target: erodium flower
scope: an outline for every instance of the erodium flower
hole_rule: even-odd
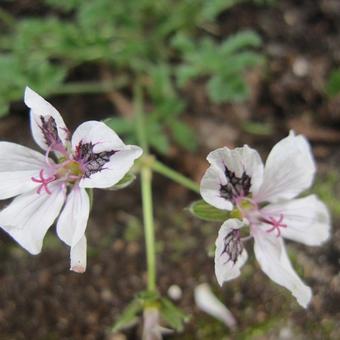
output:
[[[296,196],[311,186],[316,169],[310,147],[306,139],[300,135],[296,136],[292,131],[288,136],[276,144],[270,153],[264,167],[258,152],[246,146],[231,150],[226,147],[218,149],[210,153],[207,158],[211,164],[201,181],[201,194],[204,200],[217,208],[232,211],[233,218],[224,222],[220,230],[216,241],[215,264],[215,271],[217,279],[220,285],[240,275],[240,269],[247,259],[247,253],[243,243],[253,237],[255,255],[262,269],[274,282],[287,288],[296,298],[300,305],[306,308],[311,299],[312,294],[310,288],[304,284],[295,272],[290,262],[285,249],[283,237],[312,246],[320,245],[329,238],[330,230],[330,217],[326,206],[314,195],[298,198]],[[249,235],[244,235],[248,230],[243,227],[249,227]]]
[[[132,166],[135,159],[142,155],[142,150],[139,146],[125,145],[114,131],[101,122],[95,121],[87,121],[80,125],[71,136],[61,116],[57,110],[34,91],[27,87],[25,93],[25,103],[30,109],[31,128],[34,140],[46,153],[41,154],[29,148],[9,142],[0,142],[0,199],[16,198],[7,207],[0,212],[0,226],[8,233],[24,248],[32,254],[40,253],[44,237],[49,228],[60,214],[56,227],[59,238],[71,247],[70,255],[71,259],[71,270],[78,272],[84,272],[86,267],[86,241],[85,232],[90,210],[90,200],[86,188],[108,188],[119,182]]]

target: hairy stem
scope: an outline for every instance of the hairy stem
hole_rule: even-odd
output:
[[[200,192],[199,184],[195,182],[181,174],[172,169],[160,162],[156,160],[152,161],[154,162],[150,162],[150,167],[156,172],[157,172],[189,189],[199,194]]]
[[[152,170],[147,164],[143,164],[141,170],[141,187],[142,195],[143,213],[146,249],[147,265],[147,286],[149,291],[156,291],[156,264],[155,241],[155,230],[153,212],[152,187]],[[142,90],[137,81],[134,91],[134,108],[137,125],[136,125],[139,142],[147,158],[149,150],[145,127],[145,120],[143,106],[143,101]]]
[[[153,212],[152,191],[152,171],[148,167],[143,167],[141,171],[141,187],[142,191],[143,211],[144,224],[145,234],[146,254],[147,258],[147,283],[149,291],[156,291],[156,267],[155,244],[155,240]]]

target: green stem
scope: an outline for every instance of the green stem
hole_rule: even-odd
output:
[[[137,135],[140,145],[144,151],[144,155],[148,155],[149,151],[148,141],[147,139],[145,125],[145,119],[143,105],[143,101],[142,90],[138,82],[135,86],[134,91],[134,113],[136,117],[136,123]]]
[[[152,171],[147,167],[143,167],[141,171],[141,187],[142,191],[143,211],[144,224],[145,234],[146,254],[147,258],[147,283],[149,291],[156,291],[156,266],[155,243],[155,231],[153,215],[152,190],[151,184],[152,178]]]
[[[154,162],[150,162],[150,167],[155,171],[167,177],[176,182],[193,191],[199,194],[200,192],[199,184],[186,177],[183,175],[168,167],[162,163],[156,160],[152,161]]]
[[[49,94],[52,95],[78,94],[79,93],[83,94],[86,93],[97,93],[110,92],[118,89],[124,86],[128,83],[128,79],[125,77],[121,77],[112,82],[108,81],[96,82],[80,82],[66,83],[59,87],[51,91]]]
[[[16,23],[16,21],[14,17],[9,13],[5,10],[0,7],[0,21],[4,23],[4,24],[10,28],[15,27]]]
[[[152,187],[152,170],[147,164],[143,164],[141,170],[141,188],[142,194],[143,214],[145,237],[147,264],[147,290],[152,292],[156,291],[156,262],[155,239],[155,230],[153,212]],[[145,122],[142,89],[137,81],[134,90],[134,108],[136,119],[136,124],[137,134],[140,145],[143,149],[147,157],[149,150],[145,127]]]

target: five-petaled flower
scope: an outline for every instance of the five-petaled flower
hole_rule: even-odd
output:
[[[101,122],[95,121],[87,121],[80,125],[71,136],[60,114],[53,106],[32,90],[27,87],[25,93],[25,103],[30,109],[31,128],[34,140],[45,151],[45,155],[23,146],[7,142],[0,142],[0,200],[15,197],[11,204],[0,212],[0,226],[7,232],[24,248],[32,254],[40,254],[44,236],[49,228],[60,214],[56,227],[59,238],[71,247],[71,270],[78,272],[84,272],[86,267],[86,241],[85,232],[90,210],[90,201],[86,188],[108,188],[120,181],[133,165],[134,160],[141,156],[142,150],[139,146],[125,145],[114,131]]]
[[[283,237],[309,245],[320,245],[329,238],[330,230],[330,217],[326,206],[313,194],[299,199],[295,197],[311,186],[316,169],[310,147],[306,139],[302,136],[292,133],[275,145],[270,153],[264,166],[258,153],[246,145],[242,147],[231,150],[226,147],[218,149],[210,153],[207,158],[211,165],[206,172],[201,181],[201,195],[206,202],[220,209],[233,211],[232,218],[224,222],[220,230],[216,241],[215,264],[215,271],[217,279],[220,285],[240,275],[240,269],[247,259],[247,253],[244,247],[244,241],[254,237],[254,249],[255,255],[263,271],[275,282],[289,289],[296,298],[300,305],[306,308],[311,299],[311,289],[303,283],[293,269],[286,252],[283,241]],[[243,227],[249,226],[249,236],[244,236]]]

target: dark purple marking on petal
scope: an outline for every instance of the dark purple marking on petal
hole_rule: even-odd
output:
[[[230,260],[231,261],[235,264],[237,261],[238,257],[242,252],[244,247],[240,236],[240,231],[237,229],[233,229],[225,236],[224,241],[224,247],[221,254],[219,255],[224,255],[222,254],[226,253],[228,257],[228,259],[226,262],[227,264]]]
[[[234,172],[230,171],[226,166],[225,168],[225,175],[228,180],[228,183],[220,186],[220,196],[225,199],[234,202],[237,198],[242,197],[248,196],[251,185],[251,178],[244,171],[241,177],[237,177]]]
[[[93,149],[95,145],[90,142],[88,143],[84,143],[81,141],[76,148],[75,156],[75,160],[82,164],[82,168],[84,172],[83,177],[88,178],[94,173],[99,172],[103,170],[106,163],[110,161],[110,157],[118,151],[115,150],[105,151],[98,153],[94,153]]]
[[[44,137],[45,141],[48,147],[60,144],[62,144],[61,140],[58,134],[57,124],[56,123],[55,119],[51,116],[40,116],[40,119],[41,123],[40,128]]]

